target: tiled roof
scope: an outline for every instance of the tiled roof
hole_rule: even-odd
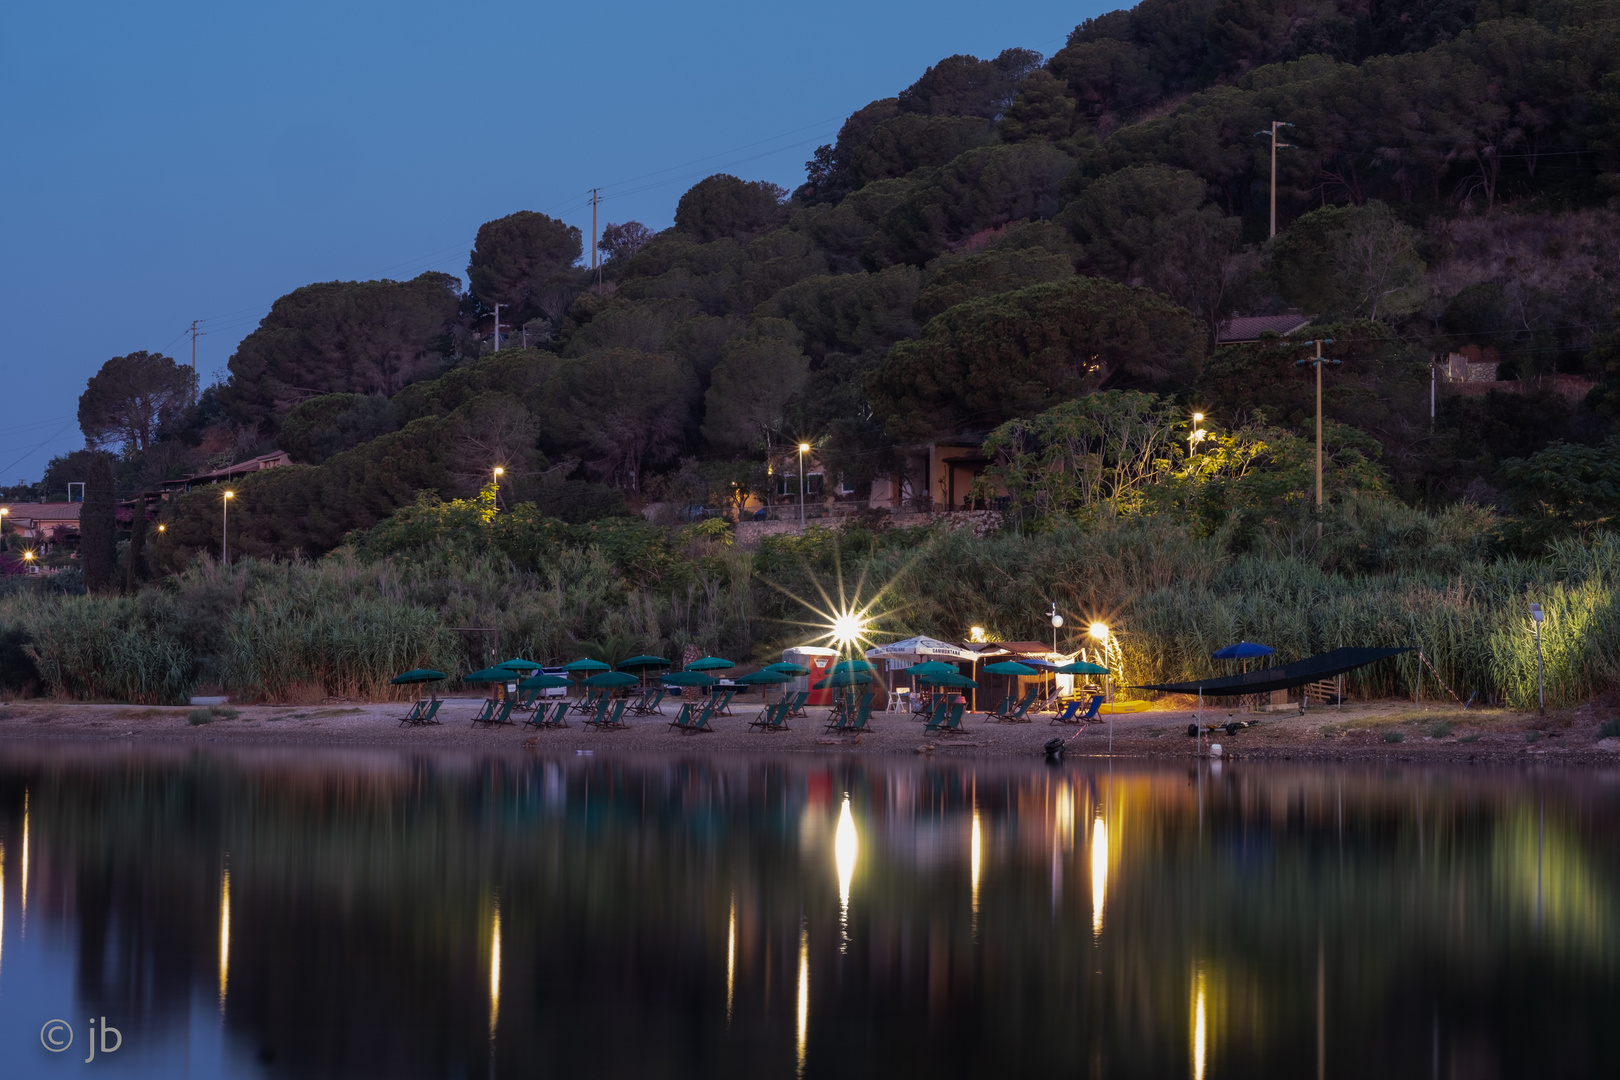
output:
[[[1234,317],[1221,323],[1217,337],[1218,343],[1229,343],[1258,341],[1263,333],[1269,332],[1285,337],[1309,325],[1312,317],[1296,314],[1282,315]]]

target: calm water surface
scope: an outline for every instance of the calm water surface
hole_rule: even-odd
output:
[[[113,745],[0,746],[0,1073],[24,1077],[1144,1077],[1615,1077],[1620,1064],[1620,774],[1373,768],[1211,767],[864,759],[580,756],[509,759],[379,752],[134,750]]]

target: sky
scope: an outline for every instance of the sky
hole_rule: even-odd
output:
[[[191,360],[190,322],[200,319],[195,361],[202,385],[224,378],[229,355],[279,296],[313,281],[408,278],[429,269],[465,275],[467,253],[480,223],[520,210],[539,210],[590,231],[589,188],[601,187],[600,220],[668,227],[680,194],[715,171],[797,187],[806,161],[854,109],[902,90],[938,59],[960,52],[988,58],[1013,45],[1054,53],[1077,23],[1114,5],[1031,0],[1011,7],[965,0],[828,0],[813,6],[751,2],[497,3],[388,2],[124,3],[9,4],[0,21],[0,365],[9,394],[0,413],[0,484],[38,480],[50,458],[84,445],[74,414],[86,381],[108,357],[143,349]]]

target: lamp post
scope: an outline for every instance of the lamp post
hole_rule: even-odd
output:
[[[1271,141],[1270,182],[1270,218],[1269,237],[1274,237],[1276,232],[1276,151],[1280,149],[1294,148],[1291,144],[1279,143],[1278,136],[1280,127],[1290,127],[1295,125],[1287,122],[1273,121],[1269,131],[1260,131],[1255,133],[1256,136],[1269,136]]]
[[[800,512],[800,521],[801,527],[805,525],[805,489],[804,456],[811,448],[809,443],[801,442],[798,446],[800,490],[799,494]]]
[[[1542,606],[1538,603],[1532,603],[1529,608],[1533,620],[1537,659],[1538,709],[1540,715],[1545,716],[1545,704],[1542,651],[1540,637],[1541,625],[1545,617]]]
[[[1058,631],[1064,624],[1064,618],[1057,613],[1055,601],[1053,601],[1049,615],[1051,625],[1053,629],[1053,652],[1054,662],[1058,654]],[[1055,692],[1055,676],[1054,674],[1053,686]]]
[[[234,491],[228,490],[223,492],[222,505],[222,562],[225,566],[229,567],[228,548],[228,512],[229,500],[234,497]]]
[[[1107,646],[1109,630],[1106,624],[1099,621],[1091,623],[1088,629],[1089,636],[1098,641],[1103,652],[1104,667],[1107,667]],[[1111,674],[1105,674],[1104,696],[1107,703],[1111,704]],[[1112,749],[1113,713],[1110,709],[1109,718],[1109,729],[1108,752],[1111,756]]]
[[[9,512],[9,507],[0,507],[0,550],[4,550],[4,531],[5,517]]]
[[[496,488],[495,499],[497,510],[499,505],[499,485],[501,476],[504,475],[504,468],[497,466],[493,469],[493,482]]]
[[[1192,415],[1192,429],[1189,434],[1189,458],[1193,456],[1195,445],[1203,440],[1207,435],[1207,431],[1197,426],[1204,420],[1204,414],[1195,411]]]

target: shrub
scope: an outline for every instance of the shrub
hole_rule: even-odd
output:
[[[1449,736],[1453,733],[1454,725],[1449,721],[1440,721],[1430,726],[1427,730],[1427,735],[1431,738],[1444,738]]]
[[[1607,738],[1620,737],[1620,717],[1606,721],[1599,729],[1599,738]]]
[[[1397,744],[1403,742],[1405,737],[1404,733],[1397,731],[1387,731],[1382,736],[1384,743]]]
[[[212,722],[215,718],[213,710],[206,707],[200,707],[190,711],[187,716],[188,723],[193,726],[201,726]]]

